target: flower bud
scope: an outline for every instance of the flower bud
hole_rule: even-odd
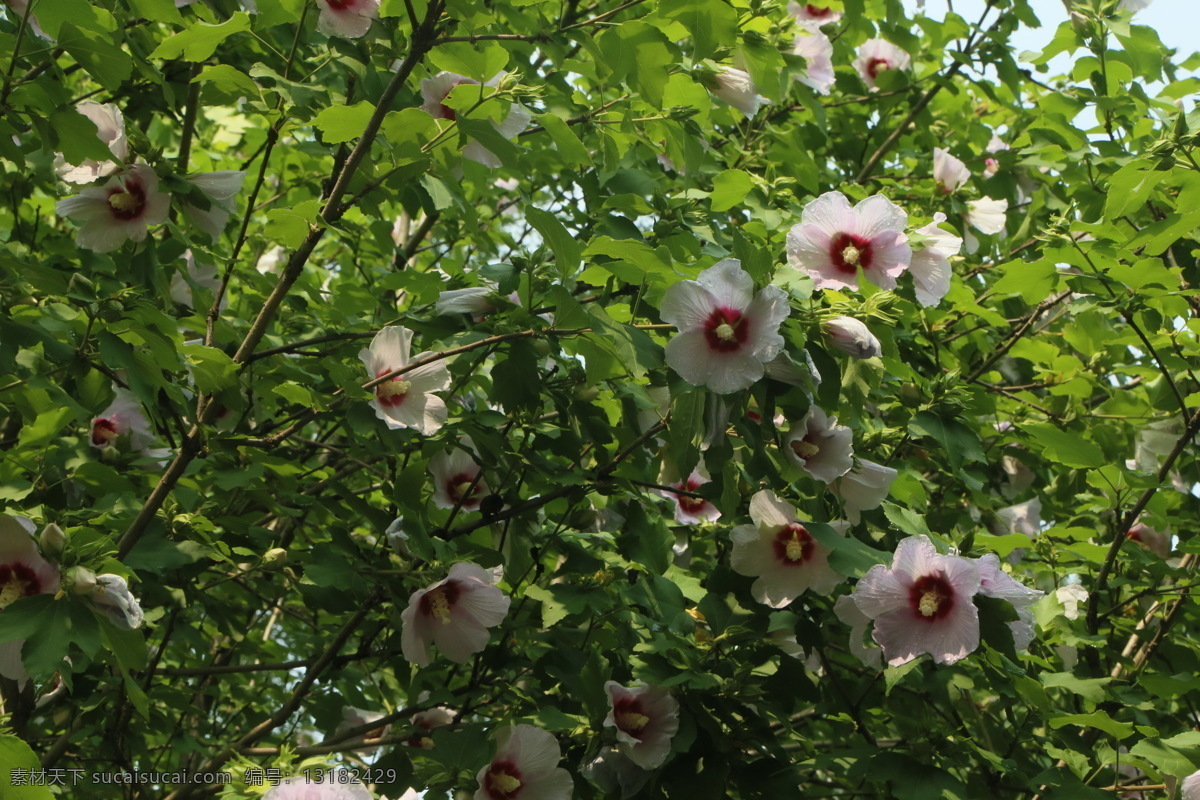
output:
[[[838,316],[826,323],[825,329],[835,347],[845,353],[857,358],[863,359],[882,356],[881,344],[862,322],[847,316]]]
[[[288,559],[288,555],[285,549],[276,547],[270,549],[263,555],[262,564],[263,569],[268,570],[279,569],[287,563]]]
[[[60,527],[53,523],[49,523],[43,529],[39,537],[39,548],[43,555],[57,559],[64,551],[66,544],[66,536]]]
[[[95,591],[97,584],[96,574],[91,570],[81,566],[75,566],[66,571],[65,576],[65,583],[71,587],[71,591],[77,594],[89,594]]]

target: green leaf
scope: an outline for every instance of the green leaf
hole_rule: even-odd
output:
[[[139,16],[151,21],[183,24],[183,18],[172,0],[131,0],[131,4]]]
[[[722,0],[664,0],[656,6],[660,16],[680,23],[691,33],[693,46],[693,59],[697,61],[711,56],[718,47],[730,47],[736,42],[738,17],[737,12]]]
[[[458,118],[458,126],[467,137],[474,140],[492,153],[506,166],[514,166],[520,154],[522,149],[504,136],[498,131],[492,121],[465,117],[460,114]]]
[[[322,139],[329,143],[340,143],[360,138],[376,109],[374,105],[364,100],[349,106],[337,105],[324,109],[312,120],[312,124],[321,131]]]
[[[99,139],[97,126],[87,117],[72,109],[53,114],[49,120],[57,138],[57,150],[61,152],[68,163],[75,165],[81,164],[88,158],[99,162],[115,160],[108,146]]]
[[[396,111],[391,111],[386,114],[381,125],[381,132],[393,149],[393,158],[400,153],[414,157],[421,156],[421,147],[433,138],[438,130],[436,121],[426,112],[418,108],[407,108]]]
[[[1130,723],[1117,722],[1106,712],[1098,710],[1089,714],[1075,714],[1061,715],[1050,719],[1051,728],[1057,729],[1069,725],[1099,729],[1119,740],[1129,737],[1134,731],[1134,726]]]
[[[41,0],[34,9],[37,21],[47,35],[58,40],[60,45],[65,34],[63,26],[69,23],[72,27],[81,30],[91,31],[111,39],[118,26],[114,16],[100,4],[83,0]]]
[[[1150,194],[1163,179],[1166,173],[1152,169],[1152,165],[1145,160],[1135,160],[1122,167],[1110,177],[1106,194],[1104,215],[1105,219],[1114,220],[1124,216],[1132,210],[1144,206]]]
[[[41,769],[40,759],[20,737],[8,734],[0,734],[0,783],[1,795],[7,800],[55,800],[55,796],[46,785],[32,785],[32,781],[25,781],[20,785],[14,785],[15,776],[20,774],[18,770],[36,771]]]
[[[558,273],[564,277],[571,275],[577,271],[580,265],[583,246],[576,237],[570,234],[554,214],[529,206],[524,212],[528,221],[547,243],[554,254]]]
[[[83,31],[67,21],[62,26],[57,44],[65,50],[94,78],[107,90],[116,91],[132,74],[133,62],[129,55],[109,41],[105,41],[100,34]]]
[[[125,690],[131,702],[143,718],[149,718],[149,700],[146,694],[132,674],[134,671],[144,669],[147,662],[148,652],[143,634],[139,631],[118,629],[105,619],[101,617],[101,634],[108,649],[112,654],[124,681]]]
[[[741,203],[753,185],[750,175],[742,170],[730,169],[717,174],[713,180],[713,188],[710,196],[711,208],[714,212],[725,211]]]
[[[1095,703],[1103,702],[1108,696],[1107,685],[1112,682],[1112,678],[1098,678],[1090,679],[1080,678],[1071,673],[1050,673],[1044,672],[1037,676],[1045,688],[1063,688],[1088,700]]]
[[[854,577],[859,577],[865,574],[873,565],[891,562],[890,555],[869,547],[854,536],[840,534],[826,523],[805,523],[805,527],[814,538],[832,551],[829,558],[830,565],[841,574]]]
[[[1047,260],[1043,259],[1034,262],[1018,261],[1011,261],[1001,264],[995,269],[1003,275],[992,285],[992,291],[999,295],[1010,294],[1019,294],[1026,303],[1035,304],[1046,298],[1053,291],[1058,279],[1058,274],[1054,264]]]
[[[973,599],[978,611],[981,641],[1002,654],[1015,664],[1018,660],[1013,634],[1009,623],[1018,620],[1017,613],[1011,604],[1003,599],[977,594]]]
[[[923,659],[919,658],[915,658],[898,666],[885,666],[884,670],[885,686],[885,694],[890,695],[892,689],[907,675],[920,667]]]
[[[910,509],[904,508],[889,502],[883,502],[882,508],[887,519],[902,532],[911,535],[924,535],[929,536],[930,532],[923,517]]]
[[[567,165],[575,167],[592,167],[592,159],[587,150],[568,124],[560,117],[551,113],[540,115],[538,121],[548,132],[555,144],[559,154]]]
[[[492,370],[493,386],[493,396],[507,412],[536,409],[541,403],[542,381],[538,365],[539,357],[530,342],[518,340],[511,343],[507,358],[495,364]]]
[[[977,434],[969,427],[959,422],[939,416],[931,411],[921,411],[909,422],[908,429],[916,437],[927,436],[938,442],[944,451],[951,466],[957,470],[964,462],[984,462],[986,458]]]
[[[467,42],[453,42],[435,47],[428,53],[427,59],[440,69],[482,82],[490,81],[507,65],[509,58],[508,52],[501,46],[494,42],[481,43],[478,47]]]
[[[1098,446],[1083,438],[1081,433],[1069,431],[1047,423],[1025,423],[1020,426],[1022,431],[1031,436],[1031,443],[1036,447],[1041,447],[1044,458],[1066,466],[1080,468],[1097,468],[1107,463],[1104,454]]]
[[[564,605],[556,600],[550,590],[534,585],[526,587],[525,596],[541,602],[542,606],[542,626],[548,629],[568,615],[568,611]]]
[[[257,84],[247,75],[238,69],[227,64],[206,65],[192,82],[212,87],[227,97],[239,97],[256,98],[260,96],[261,92]]]
[[[218,24],[196,22],[189,28],[176,34],[159,44],[149,57],[168,60],[177,59],[182,56],[184,60],[196,62],[208,60],[224,40],[236,33],[250,30],[250,18],[246,12],[238,11],[225,21]]]
[[[56,439],[64,428],[76,419],[77,413],[72,407],[62,406],[41,412],[32,424],[22,428],[18,437],[18,446],[23,449],[30,449],[39,448]]]
[[[1189,751],[1195,754],[1195,741],[1189,744],[1186,751],[1182,751],[1168,744],[1171,740],[1164,741],[1155,737],[1149,737],[1132,746],[1129,751],[1131,755],[1144,758],[1165,774],[1181,779],[1186,777],[1196,771],[1197,765],[1185,754]]]
[[[607,65],[618,79],[623,79],[647,101],[656,108],[661,108],[665,86],[669,78],[669,68],[678,64],[678,59],[673,53],[669,42],[658,29],[640,21],[630,21],[605,31],[596,40]]]
[[[198,389],[204,394],[212,394],[237,384],[237,367],[229,356],[219,349],[198,344],[186,344],[180,346],[180,350],[187,358],[193,378]]]

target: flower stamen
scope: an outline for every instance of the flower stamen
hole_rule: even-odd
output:
[[[926,617],[930,617],[937,613],[940,603],[940,597],[938,592],[934,591],[929,591],[923,594],[919,602],[919,612]]]
[[[853,245],[847,245],[842,252],[842,258],[847,265],[853,266],[857,265],[861,256],[861,251]]]

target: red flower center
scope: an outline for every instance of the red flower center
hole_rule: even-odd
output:
[[[799,566],[809,561],[813,555],[815,548],[814,539],[803,526],[797,523],[792,523],[781,528],[775,535],[772,545],[775,557],[781,563],[787,566]]]
[[[726,353],[737,351],[745,344],[749,336],[749,320],[738,310],[722,307],[718,307],[713,310],[704,324],[704,334],[710,349],[715,352]]]
[[[703,514],[709,502],[705,499],[681,494],[677,494],[676,498],[681,509],[688,514],[695,516]],[[690,480],[671,485],[676,488],[690,492],[694,492],[701,485],[699,481]]]
[[[418,610],[422,615],[430,617],[443,624],[448,624],[452,621],[451,613],[461,594],[461,589],[457,581],[451,580],[442,585],[426,591],[419,600]]]
[[[889,59],[876,57],[870,59],[866,65],[866,70],[872,79],[876,78],[881,71],[890,70],[894,68]]]
[[[0,565],[0,609],[4,608],[17,599],[37,594],[41,591],[40,580],[34,571],[23,563],[16,563]]]
[[[512,761],[494,761],[489,767],[483,781],[483,787],[488,797],[494,800],[510,800],[519,796],[523,784],[520,771]]]
[[[853,233],[840,233],[832,238],[829,253],[830,260],[838,271],[851,275],[856,274],[858,265],[867,270],[871,265],[872,259],[872,246],[869,240]]]
[[[626,697],[614,699],[614,721],[619,730],[637,739],[641,740],[650,719],[644,712],[640,699]]]
[[[111,420],[103,418],[98,418],[93,422],[91,438],[92,444],[99,447],[108,444],[114,440],[119,436],[119,432],[115,423]]]
[[[819,18],[831,15],[832,11],[829,7],[820,7],[813,4],[807,4],[805,8],[807,13],[811,17]]]
[[[380,405],[387,407],[396,407],[403,403],[411,386],[410,382],[403,380],[402,376],[396,376],[391,379],[375,386],[376,398]],[[392,372],[394,368],[388,368],[377,372],[376,378]]]
[[[953,609],[955,602],[954,590],[941,572],[935,574],[923,576],[917,579],[909,589],[909,604],[916,618],[931,622],[944,618]]]
[[[447,482],[447,495],[451,501],[465,509],[471,509],[477,506],[480,501],[481,488],[480,482],[476,482],[475,478],[478,473],[470,473],[462,472],[450,477]]]
[[[112,215],[119,220],[126,221],[137,219],[143,214],[146,203],[145,190],[137,180],[127,180],[121,188],[113,188],[108,192],[107,201]]]

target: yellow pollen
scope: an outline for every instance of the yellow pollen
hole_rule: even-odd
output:
[[[386,398],[401,396],[407,394],[411,387],[411,383],[407,381],[398,381],[394,380],[382,383],[377,386],[377,392],[379,396]]]
[[[463,481],[455,487],[457,497],[466,497],[468,492],[471,488],[473,481]]]
[[[842,257],[845,262],[850,265],[857,265],[861,254],[860,250],[853,245],[849,245],[843,250]]]
[[[929,617],[934,615],[937,611],[939,607],[940,601],[938,593],[933,591],[929,591],[924,594],[920,600],[918,609],[923,616]]]
[[[715,333],[719,339],[726,341],[732,341],[735,337],[735,332],[733,327],[727,323],[722,323],[715,329]]]
[[[435,745],[434,741],[430,736],[420,737],[419,742],[421,749],[432,749]]]
[[[441,589],[435,589],[430,594],[430,604],[433,615],[443,624],[450,624],[452,620],[449,602]]]
[[[816,445],[804,440],[793,443],[793,449],[799,457],[807,459],[816,455],[820,452],[820,448]]]
[[[512,794],[522,785],[520,780],[514,776],[505,773],[501,773],[493,776],[492,781],[493,785],[505,794]]]
[[[125,212],[134,210],[137,204],[137,200],[131,193],[125,192],[119,192],[112,195],[108,198],[108,203],[112,209]]]
[[[786,544],[786,557],[791,561],[798,561],[802,560],[804,553],[804,547],[799,541],[794,531],[792,537]]]
[[[27,584],[19,578],[14,576],[7,581],[0,590],[0,609],[4,609],[14,601],[24,596],[27,588]]]
[[[634,712],[625,712],[620,715],[619,726],[622,730],[638,732],[644,729],[650,720],[648,716]]]

